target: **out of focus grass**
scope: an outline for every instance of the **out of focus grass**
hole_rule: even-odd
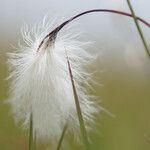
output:
[[[95,85],[94,90],[95,88],[94,94],[100,97],[101,103],[103,107],[104,107],[115,115],[116,115],[116,118],[113,118],[104,112],[99,115],[96,120],[96,125],[90,135],[91,143],[91,150],[96,150],[146,150],[150,149],[150,145],[147,141],[150,136],[150,116],[149,118],[150,110],[150,79],[148,79],[148,73],[146,77],[144,77],[137,72],[130,69],[126,67],[120,68],[114,63],[107,61],[101,61],[101,64],[96,63],[98,71],[105,68],[104,73],[97,73],[96,77],[100,79],[96,81],[103,84],[102,86]],[[8,82],[3,80],[7,74],[6,60],[5,55],[1,55],[0,64],[0,150],[28,150],[28,133],[24,132],[18,127],[14,123],[12,115],[10,113],[10,109],[8,105],[3,104],[3,100],[7,98],[8,92]],[[80,148],[76,145],[70,137],[69,142],[66,141],[62,144],[65,150],[69,149],[75,150]],[[38,150],[43,150],[48,145],[44,144],[38,144]]]

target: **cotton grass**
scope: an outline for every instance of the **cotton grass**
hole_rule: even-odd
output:
[[[47,38],[39,49],[38,48],[42,40],[47,34],[49,29],[53,30],[53,27],[48,24],[42,22],[29,31],[27,28],[22,32],[23,40],[25,44],[24,46],[20,46],[17,51],[8,54],[9,58],[8,63],[10,70],[10,74],[9,79],[12,81],[10,89],[10,97],[8,101],[10,104],[12,109],[12,113],[14,114],[16,121],[21,123],[24,128],[29,128],[31,112],[33,117],[33,132],[36,133],[36,137],[40,139],[52,139],[57,138],[60,136],[65,125],[67,122],[68,126],[67,131],[73,133],[77,138],[79,133],[79,123],[77,115],[73,92],[67,63],[65,51],[67,51],[68,58],[69,58],[74,79],[76,88],[77,90],[81,108],[86,128],[92,123],[93,119],[93,114],[97,112],[96,106],[87,93],[85,88],[84,88],[90,76],[83,67],[92,60],[92,58],[83,47],[86,47],[86,43],[75,40],[78,38],[73,34],[68,36],[63,33],[63,36],[59,34],[54,44],[47,46]]]
[[[86,149],[89,149],[87,134],[86,130],[93,121],[93,114],[99,112],[98,106],[91,100],[91,96],[88,95],[85,86],[88,85],[88,80],[90,76],[84,68],[93,58],[84,49],[85,44],[82,42],[77,40],[76,36],[66,35],[60,36],[58,33],[62,28],[73,20],[83,15],[93,12],[106,12],[118,14],[134,18],[139,20],[148,26],[150,26],[147,22],[140,18],[125,12],[105,9],[97,9],[93,10],[89,10],[79,14],[64,22],[49,32],[48,29],[52,29],[52,26],[46,25],[44,21],[30,31],[25,29],[22,33],[24,42],[26,45],[21,47],[14,53],[9,54],[9,58],[8,63],[11,71],[9,78],[12,82],[10,90],[10,97],[8,101],[12,105],[12,110],[17,122],[22,122],[23,128],[28,128],[30,124],[30,143],[32,139],[31,135],[35,134],[38,139],[57,139],[61,134],[60,146],[66,130],[72,133],[77,137],[79,136],[79,125]],[[31,142],[28,147],[30,148]]]

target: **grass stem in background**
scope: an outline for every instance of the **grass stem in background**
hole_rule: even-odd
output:
[[[63,138],[64,140],[65,133],[67,129],[67,124],[66,124],[63,129],[61,136],[58,143],[57,148],[56,150],[60,150],[62,144]]]
[[[29,150],[33,150],[33,121],[32,114],[31,112],[30,119],[30,123],[29,136]]]
[[[67,61],[69,72],[70,77],[73,91],[75,101],[76,109],[79,121],[81,134],[83,140],[83,144],[84,144],[86,150],[89,150],[89,145],[87,133],[85,126],[84,121],[82,114],[82,112],[80,106],[78,95],[76,89],[75,83],[73,77],[72,71],[69,59],[67,54],[67,50],[66,52],[66,55]]]
[[[136,26],[142,41],[146,52],[150,60],[150,50],[147,43],[141,28],[138,22],[138,20],[135,14],[134,10],[130,1],[131,0],[127,0],[127,3],[131,12]]]
[[[37,150],[37,146],[36,139],[36,133],[34,132],[33,145],[33,150]]]

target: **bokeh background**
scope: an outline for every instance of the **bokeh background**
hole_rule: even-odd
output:
[[[97,58],[93,64],[89,68],[97,73],[93,76],[98,84],[94,86],[94,91],[92,91],[95,96],[98,96],[102,106],[117,117],[114,118],[105,112],[103,112],[96,117],[96,125],[90,134],[91,144],[91,150],[150,150],[150,68],[150,61],[146,54],[132,19],[112,14],[94,13],[85,16],[73,22],[72,25],[75,24],[75,28],[82,32],[82,39],[86,41],[93,41],[93,45],[88,50],[93,53],[97,54]],[[20,127],[15,125],[13,118],[10,112],[10,107],[3,103],[8,96],[8,91],[9,83],[4,79],[8,76],[7,58],[6,53],[14,50],[11,45],[17,46],[18,41],[20,38],[20,30],[24,22],[32,26],[36,21],[41,19],[45,15],[47,15],[49,19],[54,18],[59,21],[61,18],[66,19],[78,13],[89,9],[98,8],[108,8],[129,11],[126,0],[46,0],[4,0],[0,0],[0,150],[28,150],[28,133],[22,131]],[[137,14],[150,22],[150,0],[131,0]],[[72,139],[69,139],[69,143],[66,139],[63,146],[65,150],[71,150],[81,149],[81,146],[74,143]],[[141,24],[140,24],[149,45],[150,47],[150,29]],[[49,145],[41,142],[37,143],[37,149],[40,150],[49,149]]]

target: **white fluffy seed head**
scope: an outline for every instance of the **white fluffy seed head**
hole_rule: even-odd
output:
[[[44,43],[38,51],[39,44],[52,28],[49,24],[41,23],[30,31],[26,30],[22,32],[23,39],[26,46],[20,46],[18,50],[13,53],[9,53],[9,57],[8,61],[11,72],[9,77],[12,82],[10,89],[10,97],[8,101],[11,105],[12,111],[15,116],[16,120],[22,123],[25,128],[29,128],[30,118],[31,112],[33,116],[33,128],[35,133],[38,138],[43,139],[59,137],[67,121],[68,127],[68,131],[74,133],[74,135],[78,134],[79,127],[79,123],[77,115],[74,97],[66,58],[65,50],[66,50],[69,58],[78,95],[82,113],[85,123],[87,129],[93,120],[93,115],[97,110],[96,105],[92,102],[90,97],[87,93],[85,88],[87,81],[90,76],[83,67],[92,60],[92,57],[81,47],[85,46],[85,43],[76,40],[75,36],[58,35],[54,45],[49,47],[45,48]]]

